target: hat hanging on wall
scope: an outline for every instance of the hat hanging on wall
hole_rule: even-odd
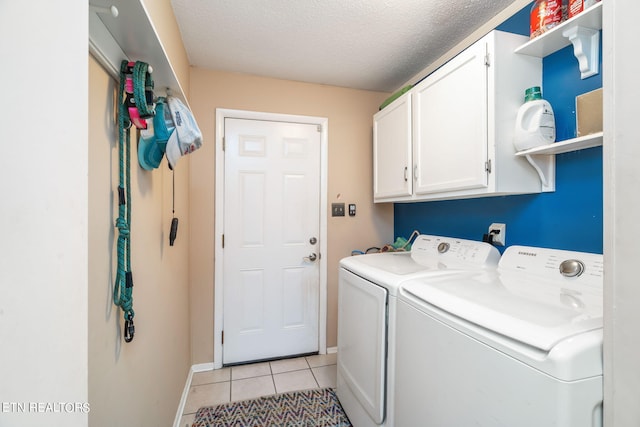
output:
[[[202,134],[191,112],[182,102],[178,97],[168,96],[167,101],[175,129],[176,138],[170,138],[166,145],[166,153],[170,168],[173,169],[180,158],[181,157],[190,153],[201,147],[202,143]]]
[[[138,159],[142,168],[146,170],[151,170],[158,168],[165,154],[167,144],[170,139],[178,139],[173,122],[173,118],[164,97],[159,97],[156,103],[155,115],[151,124],[148,123],[148,128],[140,131],[140,138],[138,148]]]

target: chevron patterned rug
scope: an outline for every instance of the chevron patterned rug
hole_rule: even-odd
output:
[[[266,427],[270,426],[303,427],[347,427],[351,425],[338,400],[334,390],[330,388],[324,388],[292,392],[262,397],[255,399],[238,402],[233,402],[212,407],[205,407],[198,410],[192,427]]]

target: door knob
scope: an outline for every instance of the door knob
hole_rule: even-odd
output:
[[[316,253],[312,253],[308,256],[302,258],[306,261],[313,262],[317,260],[317,256]]]

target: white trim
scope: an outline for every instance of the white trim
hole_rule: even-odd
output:
[[[335,347],[328,347],[326,350],[326,354],[336,354],[337,352],[337,346],[333,346]]]
[[[215,147],[216,152],[215,195],[215,220],[214,301],[214,358],[213,363],[214,369],[222,368],[222,342],[223,306],[223,260],[222,237],[224,230],[224,153],[222,149],[224,134],[224,118],[235,118],[273,121],[281,121],[316,124],[321,126],[320,205],[320,282],[319,297],[318,346],[320,354],[326,354],[327,294],[327,205],[328,173],[328,119],[321,117],[305,116],[226,109],[217,108],[216,113]]]
[[[211,361],[207,363],[203,363],[194,365],[193,364],[191,368],[192,374],[202,372],[211,371],[215,369],[214,365]]]
[[[180,422],[183,415],[184,410],[190,389],[194,373],[209,371],[214,370],[214,363],[203,363],[201,364],[192,365],[189,372],[181,398],[176,414],[173,425],[175,427],[180,427]]]
[[[153,23],[144,0],[110,0],[109,6],[115,6],[119,11],[119,15],[115,17],[108,13],[99,13],[94,9],[90,7],[88,24],[89,36],[89,51],[104,68],[115,78],[119,78],[121,62],[124,59],[145,62],[153,66],[153,78],[156,90],[170,90],[174,95],[179,97],[188,105],[187,99],[163,44]]]
[[[194,372],[193,365],[189,372],[178,407],[176,413],[174,420],[173,427],[180,427],[180,422],[183,415],[184,410],[188,396]]]
[[[119,79],[120,73],[120,62],[124,59],[129,59],[114,39],[95,12],[90,11],[89,16],[89,51],[95,58],[114,79]]]
[[[637,309],[637,303],[640,299],[640,288],[637,283],[637,243],[640,238],[640,224],[637,219],[640,213],[640,194],[638,190],[640,175],[637,165],[640,152],[637,135],[637,118],[640,111],[636,94],[637,69],[640,64],[640,59],[632,53],[636,50],[635,38],[628,36],[637,23],[637,18],[640,14],[640,2],[629,0],[605,1],[603,3],[603,121],[604,139],[603,143],[604,217],[604,339],[603,347],[604,379],[604,426],[637,426],[640,419],[640,408],[635,397],[640,393],[640,370],[637,363],[640,343],[636,337],[640,334],[640,313]]]

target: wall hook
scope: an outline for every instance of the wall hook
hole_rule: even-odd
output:
[[[89,7],[90,11],[96,13],[111,14],[114,18],[118,17],[119,13],[117,7],[113,5],[109,7],[95,6],[90,4]]]

